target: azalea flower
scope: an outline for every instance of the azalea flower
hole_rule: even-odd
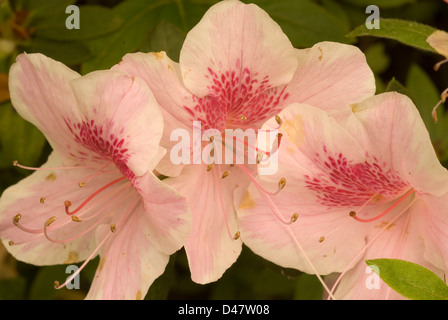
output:
[[[446,218],[448,213],[448,172],[438,161],[425,126],[416,108],[410,99],[397,93],[384,93],[370,98],[360,103],[351,105],[352,113],[344,124],[337,122],[329,113],[308,105],[293,104],[278,115],[284,120],[279,132],[284,133],[279,151],[279,169],[277,174],[272,176],[261,176],[236,203],[242,239],[254,252],[271,261],[284,267],[297,268],[305,272],[326,275],[340,273],[339,278],[334,281],[333,297],[343,299],[393,299],[402,297],[381,281],[378,288],[371,288],[371,271],[364,260],[380,258],[396,258],[411,261],[427,267],[440,275],[447,270],[448,258],[448,226]],[[284,190],[271,197],[272,202],[267,204],[262,190],[274,190],[279,176],[287,180]],[[297,212],[297,221],[293,224],[285,223],[292,212]],[[275,125],[275,121],[271,120],[264,125],[269,128]],[[297,249],[300,245],[306,255]]]
[[[198,24],[188,33],[180,53],[180,63],[173,62],[164,52],[127,54],[115,68],[144,80],[154,93],[156,99],[161,106],[166,125],[161,143],[168,151],[157,168],[158,172],[171,177],[165,180],[188,199],[193,215],[193,225],[191,234],[185,246],[193,281],[200,283],[207,283],[219,279],[228,267],[235,262],[241,251],[242,243],[233,205],[233,192],[237,186],[246,187],[255,176],[255,163],[250,163],[246,158],[243,164],[225,162],[217,147],[222,145],[236,157],[239,151],[248,156],[254,150],[266,158],[272,151],[270,142],[265,148],[256,147],[253,143],[235,140],[235,145],[225,142],[226,130],[258,130],[265,121],[274,116],[293,101],[310,103],[344,117],[341,107],[371,95],[375,92],[374,78],[361,51],[353,46],[327,42],[319,43],[308,49],[294,49],[288,38],[266,12],[251,3],[247,5],[235,0],[221,1],[209,9]],[[193,138],[188,150],[187,161],[174,164],[170,155],[180,140],[171,134],[180,131]],[[209,164],[200,159],[204,153],[214,159]],[[194,138],[195,132],[199,132],[199,140]],[[241,142],[243,147],[237,147],[237,142]]]
[[[29,168],[15,161],[15,166],[35,171],[31,175],[5,190],[0,199],[0,236],[4,244],[18,260],[37,265],[71,264],[85,260],[81,268],[63,283],[56,279],[55,286],[60,288],[73,279],[98,252],[101,258],[87,299],[142,299],[152,282],[163,273],[170,255],[182,247],[190,227],[190,219],[185,199],[151,173],[163,150],[158,146],[163,130],[162,114],[151,92],[143,82],[116,71],[98,71],[82,76],[62,64],[40,54],[20,54],[10,71],[11,102],[21,116],[35,125],[43,132],[53,149],[46,163],[41,168]]]

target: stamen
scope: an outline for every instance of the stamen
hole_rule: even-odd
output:
[[[50,217],[45,223],[45,226],[48,227],[53,223],[55,222],[56,218],[56,216],[54,216]]]
[[[228,235],[231,240],[236,240],[235,237],[238,232],[233,236],[230,230],[229,224],[228,224],[226,212],[223,199],[222,196],[221,182],[218,179],[218,177],[215,170],[214,170],[215,182],[218,188],[218,192],[221,209],[221,211],[224,221],[225,222]],[[218,176],[219,174],[222,178],[221,170],[221,167],[218,163]]]
[[[212,171],[213,166],[214,165],[210,164],[207,166],[207,171],[208,173],[211,169]]]
[[[45,197],[41,197],[40,199],[40,203],[43,204],[45,203],[46,199]]]
[[[127,177],[123,176],[109,183],[96,191],[90,196],[79,206],[74,210],[70,212],[69,207],[71,206],[71,202],[68,200],[65,201],[64,204],[67,215],[72,215],[78,212],[90,201],[96,196],[100,193],[119,181],[126,179],[126,178]]]
[[[412,188],[411,188],[403,195],[390,207],[386,210],[380,214],[374,217],[365,219],[364,218],[360,218],[358,217],[356,212],[354,211],[350,211],[349,215],[359,222],[370,222],[375,221],[381,218],[391,211],[400,203],[404,200],[410,195],[414,193],[416,191]]]
[[[98,251],[109,238],[113,233],[114,232],[112,232],[107,235],[95,249],[78,269],[69,277],[67,279],[62,285],[57,281],[54,282],[54,285],[55,289],[60,289],[64,287],[74,279],[84,268],[91,259],[95,256]]]
[[[13,218],[13,222],[15,225],[19,225],[18,224],[22,216],[19,212],[18,214],[16,214]]]
[[[277,116],[276,114],[275,119],[279,126],[280,125],[281,126],[283,122],[281,117],[278,115]]]
[[[432,112],[432,117],[435,123],[439,122],[438,121],[437,114],[437,109],[441,104],[445,103],[447,98],[448,98],[448,88],[444,90],[441,95],[441,99],[436,105],[433,109]]]
[[[360,256],[364,253],[367,248],[369,248],[372,243],[386,230],[397,220],[410,208],[412,207],[417,200],[415,197],[403,210],[399,212],[395,218],[394,218],[381,229],[365,246],[365,247],[360,250],[348,264],[336,280],[333,285],[329,295],[328,300],[333,299],[332,295],[336,289],[343,277],[352,267],[358,260]]]
[[[77,166],[57,167],[34,167],[26,166],[19,164],[17,160],[14,160],[12,165],[26,170],[39,171],[49,170],[53,171],[62,170],[83,169],[88,168],[93,168],[89,166]]]
[[[225,171],[221,176],[222,180],[223,179],[229,176],[230,174],[230,172],[229,171]]]
[[[446,63],[447,61],[448,63],[448,59],[444,59],[446,60],[443,60],[439,62],[434,65],[434,70],[437,71],[438,71],[442,64]]]
[[[77,222],[82,222],[82,221],[79,217],[72,215],[74,216],[71,216],[72,221]]]
[[[298,213],[294,213],[291,217],[291,223],[293,223],[297,221],[298,217]]]
[[[86,183],[87,182],[79,182],[78,185],[80,187],[85,187]]]
[[[278,192],[282,190],[285,187],[286,183],[286,178],[283,177],[279,180],[278,187],[279,188]]]
[[[235,234],[233,239],[236,240],[240,238],[240,231],[237,231],[236,234]]]

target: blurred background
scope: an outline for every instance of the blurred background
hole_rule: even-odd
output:
[[[137,51],[166,51],[170,58],[177,61],[186,34],[200,19],[208,8],[218,1],[206,0],[0,0],[0,192],[27,176],[30,172],[11,166],[14,159],[31,166],[39,166],[45,162],[51,150],[45,139],[37,129],[17,115],[10,103],[8,89],[8,70],[20,52],[39,52],[60,61],[83,75],[93,70],[106,69],[119,62],[124,54]],[[441,92],[448,87],[448,62],[435,72],[434,65],[445,58],[419,42],[407,41],[403,34],[396,36],[393,25],[384,24],[383,32],[366,29],[365,23],[370,14],[365,12],[368,5],[377,5],[382,19],[397,19],[413,21],[433,28],[427,30],[421,25],[423,36],[435,28],[448,31],[448,4],[440,0],[247,0],[260,6],[280,25],[296,48],[307,48],[321,41],[334,41],[356,45],[365,53],[369,64],[376,76],[377,92],[398,91],[411,97],[419,109],[440,160],[448,168],[448,117],[443,104],[439,111],[439,120],[436,125],[431,116],[432,108],[439,102]],[[322,289],[316,278],[295,270],[281,268],[255,255],[245,247],[241,256],[219,281],[206,285],[195,284],[191,281],[185,254],[182,250],[172,256],[165,273],[155,282],[146,295],[147,299],[322,299]],[[65,265],[41,267],[26,264],[15,260],[0,243],[0,299],[61,299],[66,300],[83,299],[88,291],[99,259],[91,261],[81,273],[80,289],[53,289],[54,280],[64,281],[68,276]],[[65,11],[70,4],[80,8],[80,30],[67,30],[65,23],[70,14]]]

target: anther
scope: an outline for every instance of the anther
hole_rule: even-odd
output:
[[[350,211],[349,215],[351,216],[349,217],[355,217],[356,216],[356,212],[354,211]]]
[[[71,216],[72,221],[77,222],[81,222],[82,221],[79,217],[72,215],[74,216]]]
[[[56,216],[53,216],[51,217],[46,221],[45,226],[47,227],[51,225],[56,220]]]
[[[247,120],[247,117],[245,115],[241,114],[240,117],[241,120],[243,121]]]
[[[18,165],[18,161],[16,160],[13,161],[13,166],[17,166]]]
[[[54,283],[54,288],[57,289],[58,289],[58,288],[60,285],[59,281],[56,280]]]
[[[237,231],[236,234],[235,234],[233,239],[236,240],[240,238],[240,231]]]
[[[19,222],[21,218],[22,217],[20,213],[18,213],[18,214],[14,216],[13,221],[13,222],[16,226]]]
[[[114,233],[116,232],[116,225],[114,224],[113,223],[110,227],[111,232]]]
[[[78,185],[80,187],[85,187],[86,183],[84,182],[79,182]]]
[[[298,213],[294,213],[291,217],[290,223],[293,223],[297,221],[298,217]]]
[[[211,165],[210,163],[207,167],[207,172],[211,171],[213,167],[212,163]]]
[[[227,178],[225,177],[229,176],[230,172],[229,171],[225,171],[221,176],[222,179]]]
[[[324,235],[323,237],[322,235],[319,239],[319,242],[322,243],[325,239]]]
[[[210,142],[213,142],[214,140],[214,136],[211,136],[209,139]]]
[[[282,120],[280,116],[278,115],[276,115],[275,118],[276,122],[280,125],[282,124]]]
[[[286,178],[283,177],[279,180],[278,185],[279,191],[283,189],[285,187],[286,183]]]
[[[43,196],[41,199],[40,197],[40,203],[43,204],[44,204],[46,200]]]
[[[13,246],[14,244],[14,240],[13,242],[12,240],[8,242],[9,246]]]
[[[263,151],[262,153],[261,151],[257,153],[256,162],[258,164],[260,164],[264,156]]]

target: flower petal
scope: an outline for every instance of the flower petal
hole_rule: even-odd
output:
[[[161,142],[161,145],[169,151],[175,143],[170,140],[171,133],[175,130],[187,130],[189,133],[192,129],[191,125],[194,113],[193,110],[194,103],[192,94],[184,87],[180,73],[179,65],[167,57],[165,52],[160,52],[156,53],[134,53],[125,55],[120,63],[113,67],[114,70],[119,70],[130,76],[141,78],[153,92],[155,98],[161,107],[164,120],[164,130]],[[157,169],[161,173],[168,176],[178,176],[184,165],[175,165],[170,161],[169,153],[162,159]]]
[[[180,249],[184,244],[190,232],[191,226],[191,214],[186,199],[167,184],[159,179],[150,172],[145,175],[137,178],[135,184],[142,198],[144,210],[147,211],[143,219],[147,225],[147,229],[149,233],[147,236],[153,247],[164,254],[171,254]]]
[[[69,82],[82,76],[60,63],[41,54],[22,54],[17,57],[17,62],[11,66],[9,77],[9,87],[12,104],[21,116],[35,125],[46,137],[54,149],[59,151],[61,155],[65,155],[65,151],[72,141],[72,136],[65,124],[64,118],[79,118],[79,113],[73,93],[69,85]]]
[[[444,31],[440,30],[433,32],[426,40],[430,45],[432,47],[440,54],[448,58],[448,33]]]
[[[352,106],[353,113],[347,124],[347,130],[356,138],[363,149],[396,172],[401,181],[411,186],[417,191],[424,193],[430,193],[436,196],[448,193],[448,171],[440,164],[433,147],[427,130],[416,107],[408,97],[393,92],[378,95],[368,99],[361,103]]]
[[[345,274],[337,288],[335,295],[336,299],[379,300],[383,300],[387,299],[392,300],[405,298],[396,292],[375,275],[371,269],[364,260],[385,258],[400,259],[416,263],[425,267],[431,270],[440,276],[443,276],[443,271],[426,261],[423,256],[424,249],[424,244],[421,231],[424,220],[424,216],[421,212],[425,205],[423,201],[419,200],[397,220],[390,224],[384,222],[379,222],[377,228],[372,230],[367,238],[368,244],[373,238],[377,238],[367,248],[359,263],[353,267],[350,271]]]
[[[231,90],[255,92],[263,88],[279,86],[285,84],[290,81],[297,65],[293,48],[289,40],[278,25],[261,9],[254,4],[247,5],[235,0],[221,2],[211,7],[205,14],[200,22],[188,33],[180,54],[180,63],[184,82],[187,88],[198,97],[203,97],[209,94],[216,96],[224,94],[220,91],[229,90],[228,86],[235,83]],[[229,92],[228,94],[237,98],[234,93]]]
[[[127,76],[120,72],[111,70],[105,71],[96,71],[70,82],[82,115],[81,124],[69,119],[65,120],[79,143],[100,156],[112,161],[120,168],[123,164],[132,171],[135,175],[139,176],[154,168],[148,167],[152,159],[158,156],[158,149],[163,130],[163,118],[159,107],[150,90],[142,80],[133,77]]]
[[[350,217],[348,209],[335,209],[317,213],[314,207],[303,205],[302,200],[306,198],[306,193],[292,185],[288,181],[284,189],[277,196],[271,196],[272,201],[276,204],[276,208],[281,216],[282,221],[274,212],[271,205],[263,198],[257,188],[252,184],[241,201],[236,201],[237,214],[243,242],[255,253],[268,260],[286,268],[295,268],[307,273],[326,275],[333,272],[341,272],[353,258],[355,252],[362,250],[365,244],[365,235],[370,226],[360,224]],[[287,225],[294,213],[298,213],[297,222]],[[314,266],[309,265],[308,258]]]
[[[86,299],[94,299],[125,300],[135,299],[140,300],[144,298],[150,286],[164,271],[169,259],[169,255],[162,253],[155,249],[150,238],[150,231],[144,217],[145,213],[141,204],[139,204],[132,213],[130,217],[123,226],[116,231],[101,250],[101,259]],[[101,233],[103,234],[111,231],[105,230]],[[104,228],[108,229],[108,225]]]
[[[228,177],[223,179],[217,177],[216,167],[208,173],[204,165],[187,166],[179,177],[166,179],[166,182],[186,197],[190,206],[193,220],[191,233],[185,245],[192,278],[195,282],[203,284],[218,280],[227,269],[235,262],[241,251],[242,247],[241,241],[231,239],[238,230],[236,219],[232,203],[233,192],[237,185],[237,181],[241,182],[241,175],[236,171],[232,171]]]
[[[291,103],[295,102],[309,104],[327,111],[335,115],[340,112],[350,111],[347,107],[353,103],[359,102],[375,94],[375,83],[374,76],[366,61],[365,55],[355,46],[331,42],[321,42],[316,44],[311,48],[297,50],[296,52],[299,65],[287,89],[290,96],[287,100]]]

